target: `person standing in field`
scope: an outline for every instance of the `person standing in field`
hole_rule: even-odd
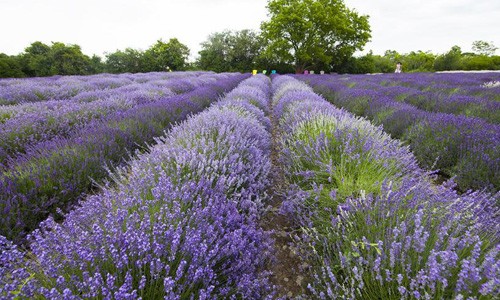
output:
[[[401,73],[402,71],[402,66],[401,62],[398,62],[396,65],[395,73]]]

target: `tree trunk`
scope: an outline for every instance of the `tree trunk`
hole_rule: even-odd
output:
[[[295,70],[295,74],[303,74],[304,70],[304,68],[302,67],[296,67]]]
[[[295,73],[298,74],[304,74],[304,70],[305,71],[307,67],[310,67],[310,65],[306,65],[306,63],[302,63],[296,62],[295,65]]]

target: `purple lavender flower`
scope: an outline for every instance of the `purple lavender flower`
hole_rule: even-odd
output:
[[[44,297],[95,297],[127,299],[146,298],[181,298],[187,295],[197,298],[223,298],[240,297],[260,299],[273,294],[264,266],[270,258],[272,246],[270,235],[259,227],[257,222],[262,212],[269,184],[270,160],[270,134],[252,113],[241,114],[241,109],[228,106],[214,106],[173,128],[146,153],[140,155],[117,175],[114,187],[110,185],[101,192],[81,202],[81,206],[68,213],[61,224],[49,219],[41,224],[41,228],[32,234],[30,247],[40,266],[33,271],[44,281],[34,281]]]
[[[470,189],[487,189],[494,192],[499,190],[499,148],[498,125],[499,115],[498,97],[489,89],[480,86],[486,81],[490,81],[499,74],[480,75],[474,74],[407,74],[397,78],[390,74],[378,76],[356,75],[347,77],[343,76],[295,76],[311,83],[315,89],[338,106],[343,107],[355,114],[366,117],[383,126],[392,137],[405,140],[411,147],[421,165],[427,169],[439,169],[441,176],[454,177],[459,189],[463,192]]]
[[[189,114],[201,111],[219,97],[221,88],[230,89],[248,75],[213,75],[216,78],[226,78],[217,87],[200,81],[200,87],[193,91],[174,97],[166,97],[136,105],[125,111],[117,111],[101,119],[96,119],[66,136],[55,137],[27,148],[26,153],[10,160],[0,178],[0,209],[10,217],[0,220],[0,232],[8,237],[19,241],[50,213],[55,213],[57,208],[66,211],[84,197],[86,193],[95,189],[95,181],[99,184],[110,174],[105,168],[115,168],[123,164],[132,153],[150,143],[154,143],[154,138],[163,134],[164,130],[176,122],[185,119]],[[190,82],[185,77],[183,82]]]
[[[372,125],[330,105],[310,92],[302,91],[299,102],[286,99],[295,92],[281,95],[280,124],[284,130],[282,160],[287,178],[294,186],[295,192],[287,196],[287,212],[292,206],[297,210],[289,215],[303,230],[304,250],[307,259],[314,262],[315,279],[310,286],[311,293],[320,298],[328,293],[333,298],[376,298],[384,299],[417,298],[478,297],[480,293],[494,298],[499,295],[495,282],[496,271],[484,267],[486,258],[489,265],[497,265],[499,236],[498,201],[500,194],[490,194],[480,191],[457,194],[448,183],[438,186],[432,184],[429,175],[419,168],[414,157],[392,141]],[[360,185],[350,189],[343,185],[357,172],[370,173],[369,163],[387,160],[375,169],[394,167],[391,158],[404,163],[393,173],[388,173],[379,181],[370,182],[377,188],[369,190]],[[350,163],[356,167],[342,173],[338,180],[331,180],[333,174]],[[357,101],[361,109],[371,101]],[[294,82],[288,78],[275,83],[288,81],[288,87]],[[342,87],[343,82],[339,80],[334,83]],[[335,200],[330,196],[333,190],[336,194]],[[313,174],[306,178],[298,174]],[[304,197],[294,197],[302,192]],[[326,270],[338,270],[330,273]]]

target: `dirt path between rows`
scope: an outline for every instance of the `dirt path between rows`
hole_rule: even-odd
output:
[[[271,175],[272,185],[269,191],[271,197],[270,209],[263,217],[261,221],[261,225],[264,230],[273,232],[272,236],[275,240],[275,260],[269,263],[268,269],[272,272],[271,282],[277,287],[277,299],[292,299],[304,294],[306,291],[306,281],[302,270],[306,266],[298,254],[298,250],[293,245],[291,236],[293,233],[293,227],[287,217],[279,213],[279,209],[283,201],[284,194],[286,193],[287,185],[279,159],[281,151],[279,140],[280,136],[278,122],[271,111],[271,126],[272,141],[271,160],[272,164]]]

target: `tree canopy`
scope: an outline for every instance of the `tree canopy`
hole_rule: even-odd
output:
[[[82,75],[91,74],[92,64],[91,59],[86,55],[82,53],[80,46],[58,42],[52,42],[51,46],[45,44],[39,41],[36,41],[26,48],[24,53],[20,55],[18,60],[24,74],[28,76],[40,76],[63,75]]]
[[[461,59],[462,57],[462,51],[460,47],[456,45],[455,44],[446,54],[440,55],[435,59],[434,64],[434,68],[436,71],[453,70],[460,70],[462,67]]]
[[[141,51],[130,48],[126,48],[124,51],[120,50],[114,51],[116,52],[106,54],[105,68],[108,72],[113,73],[123,73],[127,72],[134,73],[143,72],[143,54]]]
[[[176,71],[185,70],[187,66],[187,62],[190,52],[189,48],[183,44],[176,38],[172,38],[166,43],[160,39],[144,53],[145,66],[148,71]]]
[[[256,61],[261,50],[261,43],[259,39],[259,35],[254,31],[250,30],[232,31],[224,31],[211,34],[206,41],[202,43],[202,49],[199,53],[200,56],[196,64],[202,69],[218,72],[223,72],[227,71],[234,72],[249,72],[256,67]]]
[[[111,73],[120,73],[129,72],[133,73],[159,71],[176,71],[185,70],[187,67],[187,60],[190,52],[188,47],[180,42],[177,38],[172,38],[166,43],[160,39],[146,51],[142,51],[130,48],[126,48],[124,51],[118,50],[112,53],[106,54],[105,70]]]
[[[474,41],[472,44],[472,49],[474,52],[480,54],[478,55],[492,56],[498,48],[491,42],[490,43],[485,41],[479,40],[478,41]]]
[[[0,53],[0,78],[18,77],[16,78],[24,77],[26,76],[22,70],[21,66],[17,58],[15,57],[9,56],[3,53]]]
[[[296,72],[302,72],[305,68],[316,67],[330,67],[334,69],[352,56],[356,50],[361,50],[371,37],[370,27],[368,21],[368,16],[359,15],[357,12],[346,7],[342,0],[269,0],[267,7],[269,12],[270,20],[261,24],[262,35],[267,45],[264,54],[271,57],[277,56],[295,65]]]

